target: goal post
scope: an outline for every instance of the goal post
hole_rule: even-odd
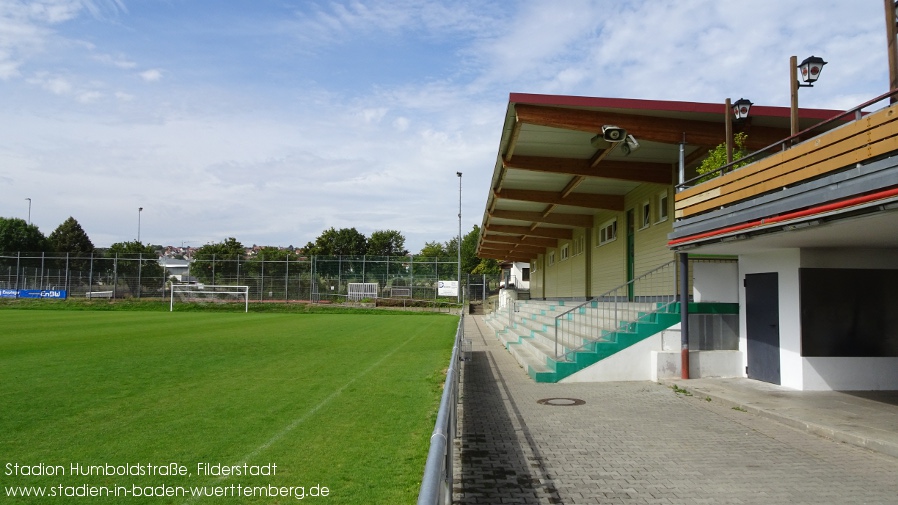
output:
[[[242,301],[244,304],[245,312],[248,312],[248,286],[228,285],[209,285],[200,283],[194,284],[177,284],[169,281],[170,293],[170,312],[173,311],[175,300],[183,302],[208,303],[232,303],[236,301]]]

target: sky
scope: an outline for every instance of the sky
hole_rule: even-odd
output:
[[[140,238],[143,243],[196,247],[234,237],[246,245],[303,246],[329,228],[355,228],[367,236],[378,230],[400,230],[411,253],[419,252],[426,242],[446,242],[458,234],[460,181],[462,234],[481,224],[510,92],[722,103],[744,97],[760,105],[789,106],[789,57],[821,56],[828,62],[814,88],[800,90],[800,107],[844,109],[859,105],[889,89],[883,0],[751,0],[531,0],[329,0],[0,0],[0,217],[29,219],[47,236],[71,215],[99,248]]]

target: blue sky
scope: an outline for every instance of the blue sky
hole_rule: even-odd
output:
[[[97,246],[136,239],[140,206],[141,241],[167,245],[200,245],[233,236],[247,245],[304,245],[329,227],[355,227],[363,233],[392,228],[404,233],[409,251],[416,252],[428,241],[445,242],[458,232],[458,171],[463,172],[463,231],[481,222],[509,93],[514,92],[716,102],[744,97],[763,105],[788,105],[788,57],[818,55],[829,61],[816,88],[801,91],[801,107],[850,108],[887,89],[886,45],[882,0],[797,2],[776,0],[508,1],[384,1],[0,0],[0,216],[26,218],[31,197],[33,222],[47,235],[69,216],[77,218]]]

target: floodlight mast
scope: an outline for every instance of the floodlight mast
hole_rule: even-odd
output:
[[[461,251],[462,207],[462,172],[458,172],[456,173],[459,180],[459,207],[458,218],[459,222],[458,227],[457,261],[458,266],[457,281],[457,302],[460,306],[462,301],[461,294]]]

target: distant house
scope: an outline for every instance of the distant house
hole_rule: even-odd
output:
[[[165,269],[166,277],[169,278],[174,277],[177,281],[182,283],[195,282],[195,278],[189,275],[191,263],[190,260],[161,257],[159,260],[159,264]]]
[[[529,263],[523,262],[506,262],[501,264],[502,274],[500,284],[500,288],[507,289],[515,289],[519,291],[530,291],[530,267]]]

